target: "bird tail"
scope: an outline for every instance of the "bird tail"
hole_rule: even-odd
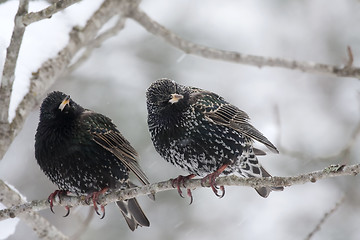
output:
[[[255,189],[259,195],[265,198],[267,198],[269,195],[271,191],[283,191],[284,188],[282,187],[261,187],[259,188],[255,188]],[[271,175],[261,166],[260,165],[261,177],[271,177]]]
[[[136,198],[126,200],[122,201],[118,201],[116,202],[121,211],[121,212],[125,219],[130,229],[133,231],[139,226],[144,226],[148,227],[150,226],[150,222],[149,221],[142,210],[136,199]]]
[[[244,163],[242,167],[239,170],[240,175],[241,175],[245,177],[271,177],[271,175],[260,165],[256,156],[253,157],[255,158],[247,158]],[[260,188],[255,188],[255,189],[259,195],[265,198],[267,198],[269,195],[271,191],[283,191],[284,187],[258,187]]]
[[[116,202],[130,229],[133,231],[139,226],[144,226],[149,227],[150,223],[140,206],[136,198],[133,198],[125,200]],[[124,183],[123,184],[120,188],[129,188],[137,186],[129,180]]]

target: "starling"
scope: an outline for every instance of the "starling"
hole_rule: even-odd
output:
[[[84,108],[77,104],[67,95],[58,91],[54,91],[45,98],[40,109],[40,119],[35,137],[35,156],[41,169],[59,189],[49,196],[51,211],[54,197],[59,194],[73,193],[79,195],[86,195],[86,199],[93,201],[95,210],[98,214],[96,203],[99,195],[113,189],[124,189],[135,186],[129,180],[129,171],[132,171],[141,182],[146,185],[149,181],[137,162],[138,154],[130,144],[121,134],[109,118],[103,115]],[[149,222],[135,198],[116,202],[120,209],[129,227],[133,231],[139,226],[149,226]],[[104,206],[100,206],[104,217],[105,211]]]
[[[167,161],[181,168],[189,173],[187,177],[181,176],[174,180],[181,196],[180,185],[186,180],[198,176],[202,177],[202,183],[208,182],[216,195],[222,197],[226,190],[221,185],[222,194],[218,194],[215,182],[216,176],[233,174],[243,177],[267,177],[271,176],[259,163],[256,155],[264,155],[264,152],[253,147],[253,140],[259,141],[273,152],[278,153],[277,149],[266,137],[250,124],[248,114],[226,101],[220,96],[212,92],[197,88],[180,85],[169,79],[162,78],[151,84],[146,93],[148,116],[148,125],[152,141],[157,152]],[[272,190],[283,190],[283,187],[262,187],[254,189],[265,199]],[[187,194],[192,198],[191,192],[188,188]]]

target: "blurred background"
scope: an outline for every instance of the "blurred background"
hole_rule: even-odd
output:
[[[217,93],[249,114],[252,124],[279,148],[280,155],[271,154],[259,157],[259,161],[273,176],[292,176],[322,169],[332,164],[359,164],[360,137],[350,140],[360,118],[359,79],[334,77],[278,68],[263,68],[205,59],[200,57],[187,55],[146,31],[134,21],[127,20],[125,29],[96,49],[88,61],[70,75],[57,81],[51,90],[59,90],[71,95],[74,100],[83,106],[109,116],[141,156],[141,166],[152,182],[167,180],[184,173],[162,159],[153,148],[147,127],[147,115],[145,93],[149,84],[159,78],[168,77],[182,84],[203,88]],[[106,208],[106,217],[101,221],[96,214],[81,239],[291,239],[304,239],[344,195],[344,202],[326,221],[311,239],[360,239],[360,178],[347,176],[334,178],[287,188],[282,192],[274,192],[266,199],[260,198],[253,189],[246,187],[227,187],[225,197],[219,200],[210,189],[198,189],[193,191],[194,201],[189,207],[189,198],[181,199],[175,190],[158,193],[155,203],[144,197],[137,198],[151,223],[151,227],[130,231],[115,204],[109,204]],[[354,0],[285,1],[281,0],[266,1],[254,0],[199,1],[183,0],[143,0],[140,7],[152,18],[187,40],[215,48],[268,57],[281,57],[296,60],[332,64],[341,66],[346,64],[348,58],[346,48],[351,45],[354,56],[354,66],[360,66],[360,1]],[[28,200],[45,199],[56,188],[41,171],[34,157],[34,138],[39,112],[39,107],[31,113],[24,126],[0,164],[0,178],[15,186]],[[65,210],[56,206],[54,215],[48,209],[38,212],[68,236],[76,234],[92,207],[79,207],[74,209],[69,217],[63,218]],[[24,223],[20,221],[14,234],[7,239],[37,239],[35,233]],[[346,154],[338,155],[352,140],[353,144]],[[41,36],[35,36],[36,41],[44,41]],[[30,28],[24,38],[31,37]]]

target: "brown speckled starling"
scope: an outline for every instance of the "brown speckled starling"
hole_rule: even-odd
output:
[[[45,98],[40,109],[40,120],[35,137],[35,157],[42,170],[59,189],[49,196],[50,203],[52,211],[52,202],[56,194],[70,192],[79,195],[85,195],[93,201],[95,210],[97,211],[96,201],[99,195],[113,189],[123,189],[134,186],[129,180],[129,171],[133,172],[143,184],[150,184],[137,162],[138,154],[130,144],[121,134],[109,118],[101,114],[83,108],[62,92],[54,91]],[[135,230],[139,226],[149,226],[149,222],[135,198],[123,201],[118,201],[117,203],[131,230]],[[102,205],[103,214],[105,213]]]
[[[259,164],[256,154],[261,155],[266,153],[253,147],[253,141],[256,140],[262,143],[272,151],[278,153],[277,149],[266,137],[250,124],[248,114],[226,101],[220,96],[212,92],[197,88],[180,85],[169,79],[159,79],[148,88],[147,93],[148,126],[155,149],[165,160],[181,168],[191,174],[185,177],[180,176],[173,182],[177,184],[178,190],[181,196],[180,184],[187,179],[197,176],[203,177],[203,183],[208,181],[216,195],[223,197],[225,187],[221,186],[222,195],[218,195],[215,182],[216,176],[234,174],[244,177],[267,177],[272,176]],[[267,197],[272,190],[283,190],[283,187],[262,187],[255,190],[263,197]],[[192,198],[190,189],[187,194]]]

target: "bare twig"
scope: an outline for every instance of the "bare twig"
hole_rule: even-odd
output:
[[[175,34],[174,33],[152,19],[144,12],[139,9],[134,9],[132,13],[129,16],[145,28],[149,32],[162,38],[172,45],[188,54],[192,54],[211,59],[221,60],[260,67],[268,66],[269,67],[280,67],[290,69],[294,69],[306,72],[330,75],[335,76],[360,78],[360,68],[350,67],[343,67],[318,63],[308,62],[303,62],[281,58],[267,58],[262,56],[248,55],[237,52],[218,49],[213,48],[194,43],[184,39]]]
[[[40,239],[49,239],[47,240],[54,239],[62,240],[69,239],[65,236],[45,219],[38,214],[32,211],[30,211],[24,214],[18,216],[27,223],[36,233]],[[9,207],[21,204],[25,202],[19,194],[13,190],[4,182],[0,179],[0,197],[1,201],[5,206]]]
[[[22,17],[22,21],[25,26],[29,25],[30,24],[47,18],[51,18],[53,14],[54,14],[78,2],[82,0],[60,0],[48,7],[40,11],[36,12],[31,12],[23,16]]]
[[[124,28],[126,19],[123,16],[119,15],[117,21],[113,27],[107,30],[101,34],[92,41],[86,46],[86,48],[80,58],[74,63],[68,67],[67,72],[70,73],[76,69],[89,58],[91,54],[94,49],[100,47],[100,46],[103,42],[117,34],[118,32]]]
[[[0,115],[0,124],[8,124],[8,117],[10,100],[14,78],[15,70],[20,48],[25,30],[25,26],[22,24],[21,17],[28,12],[28,0],[20,0],[18,10],[15,16],[15,22],[10,44],[7,50],[6,58],[3,71],[0,90],[0,104],[1,108]]]
[[[313,230],[308,235],[305,239],[306,240],[310,240],[314,235],[315,234],[319,231],[321,227],[328,218],[337,210],[344,201],[345,197],[343,196],[335,205],[330,211],[326,212],[322,218]]]
[[[356,176],[360,171],[360,164],[347,166],[339,165],[332,165],[322,170],[317,171],[292,177],[280,177],[258,178],[247,178],[247,179],[234,176],[219,177],[216,181],[217,185],[232,186],[247,186],[257,188],[264,186],[282,186],[286,187],[299,184],[302,184],[332,177],[347,176]],[[172,185],[172,180],[156,183],[149,185],[128,189],[107,194],[99,199],[99,204],[106,204],[112,202],[133,198],[139,196],[157,193],[174,189]],[[46,198],[45,200],[37,200],[27,203],[2,210],[0,210],[0,220],[10,218],[29,211],[37,211],[49,208],[49,204]],[[88,205],[86,204],[84,196],[76,197],[78,196],[66,196],[61,197],[61,201],[56,201],[53,205],[70,206]],[[186,182],[185,187],[192,189],[203,187],[201,179],[193,179]],[[210,187],[208,185],[204,187]]]

